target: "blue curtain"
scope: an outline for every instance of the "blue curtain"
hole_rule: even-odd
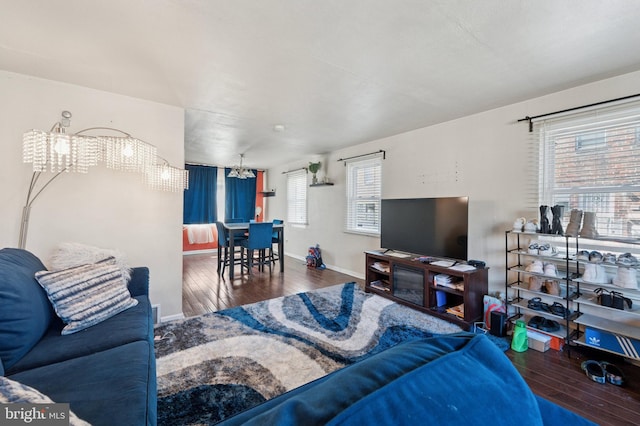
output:
[[[256,187],[256,183],[257,179],[253,178],[242,179],[236,178],[231,178],[227,177],[231,169],[225,167],[225,220],[236,218],[241,218],[245,222],[249,222],[250,219],[255,219]],[[254,173],[257,177],[257,170],[253,170]]]
[[[216,200],[218,167],[191,165],[185,165],[186,169],[189,173],[189,189],[184,192],[183,224],[200,224],[215,223],[217,220],[217,207]]]

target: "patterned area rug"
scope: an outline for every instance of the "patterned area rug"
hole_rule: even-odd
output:
[[[350,364],[407,340],[457,332],[462,330],[455,325],[398,304],[381,297],[365,293],[355,283],[346,283],[315,291],[274,299],[160,325],[155,329],[155,336],[163,336],[162,340],[156,342],[158,389],[158,425],[212,424]]]

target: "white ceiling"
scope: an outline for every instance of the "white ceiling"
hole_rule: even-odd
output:
[[[245,153],[245,166],[266,168],[422,127],[640,69],[640,0],[627,0],[171,0],[0,0],[0,69],[56,80],[173,105],[185,108],[185,158],[189,162],[228,166],[238,162],[238,154]],[[274,132],[274,124],[285,124],[285,132]]]

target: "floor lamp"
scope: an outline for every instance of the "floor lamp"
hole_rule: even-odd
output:
[[[33,172],[22,213],[19,241],[19,248],[25,249],[31,208],[35,200],[51,183],[63,173],[70,172],[87,173],[91,167],[103,163],[109,169],[137,172],[142,175],[146,184],[153,189],[176,192],[188,189],[188,171],[171,166],[166,160],[157,155],[157,148],[118,129],[103,127],[92,127],[72,134],[66,133],[72,114],[68,111],[63,111],[60,120],[54,124],[49,132],[38,130],[30,130],[23,135],[23,162],[32,164]],[[38,188],[38,183],[43,173],[52,172],[54,174]],[[107,131],[117,135],[93,135],[103,131]]]

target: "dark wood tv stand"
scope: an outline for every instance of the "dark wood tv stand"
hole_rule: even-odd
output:
[[[376,294],[402,304],[456,324],[467,330],[472,329],[474,322],[482,322],[483,312],[483,296],[488,292],[488,268],[465,271],[461,271],[441,266],[420,262],[417,255],[405,258],[393,256],[377,251],[366,251],[365,291]],[[447,275],[460,288],[451,288],[436,284],[436,276],[441,274]],[[460,317],[454,314],[447,312],[446,308],[451,308],[464,304],[464,315]],[[447,299],[443,306],[437,306],[443,302]]]

